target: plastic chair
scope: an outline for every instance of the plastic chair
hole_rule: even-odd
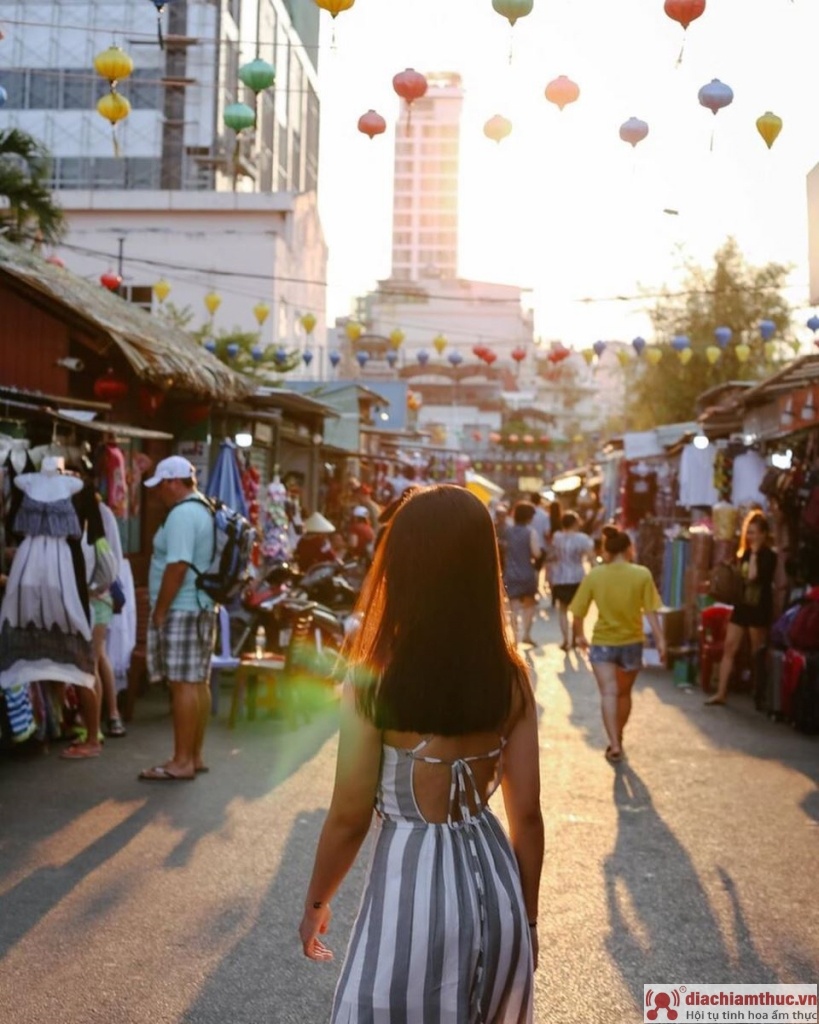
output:
[[[715,604],[702,610],[698,629],[700,682],[703,691],[709,692],[711,688],[711,680],[714,666],[718,665],[724,654],[724,643],[728,625],[733,609],[731,605]]]
[[[231,650],[230,625],[229,613],[224,606],[220,606],[218,613],[219,639],[219,653],[213,652],[211,659],[211,681],[212,715],[218,714],[219,706],[219,695],[220,675],[222,671],[234,671],[240,666],[240,659],[232,655]]]

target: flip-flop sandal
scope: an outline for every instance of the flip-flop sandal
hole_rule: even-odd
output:
[[[195,773],[200,774],[208,773],[211,769],[207,766],[202,766],[195,768]]]
[[[138,779],[145,781],[193,781],[196,775],[188,776],[184,776],[176,775],[170,772],[163,766],[156,766],[149,769],[145,769],[138,774]]]
[[[86,745],[82,744],[72,744],[60,752],[60,759],[75,760],[95,758],[101,755],[101,748],[90,748]]]
[[[119,738],[127,735],[127,731],[121,719],[117,718],[113,718],[109,720],[108,727],[108,736],[114,738]]]

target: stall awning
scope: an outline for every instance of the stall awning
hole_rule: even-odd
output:
[[[173,434],[161,431],[153,430],[130,425],[91,420],[71,414],[71,410],[62,410],[56,411],[50,410],[49,412],[53,419],[87,429],[97,433],[105,433],[120,437],[137,439],[172,440]]]

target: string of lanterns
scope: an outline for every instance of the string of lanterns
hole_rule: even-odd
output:
[[[120,154],[119,140],[117,134],[117,124],[129,115],[131,108],[130,102],[117,91],[118,84],[128,78],[133,72],[134,64],[130,56],[118,46],[113,45],[95,56],[93,64],[96,72],[109,83],[109,92],[101,97],[96,106],[98,113],[111,124],[114,154],[117,158]]]

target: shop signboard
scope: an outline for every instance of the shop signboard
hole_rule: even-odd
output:
[[[209,471],[210,443],[204,441],[192,440],[188,441],[178,441],[176,445],[176,453],[188,459],[196,469],[198,489],[204,492],[207,486]]]
[[[803,387],[778,397],[778,408],[780,429],[784,432],[792,432],[819,424],[819,387]]]

